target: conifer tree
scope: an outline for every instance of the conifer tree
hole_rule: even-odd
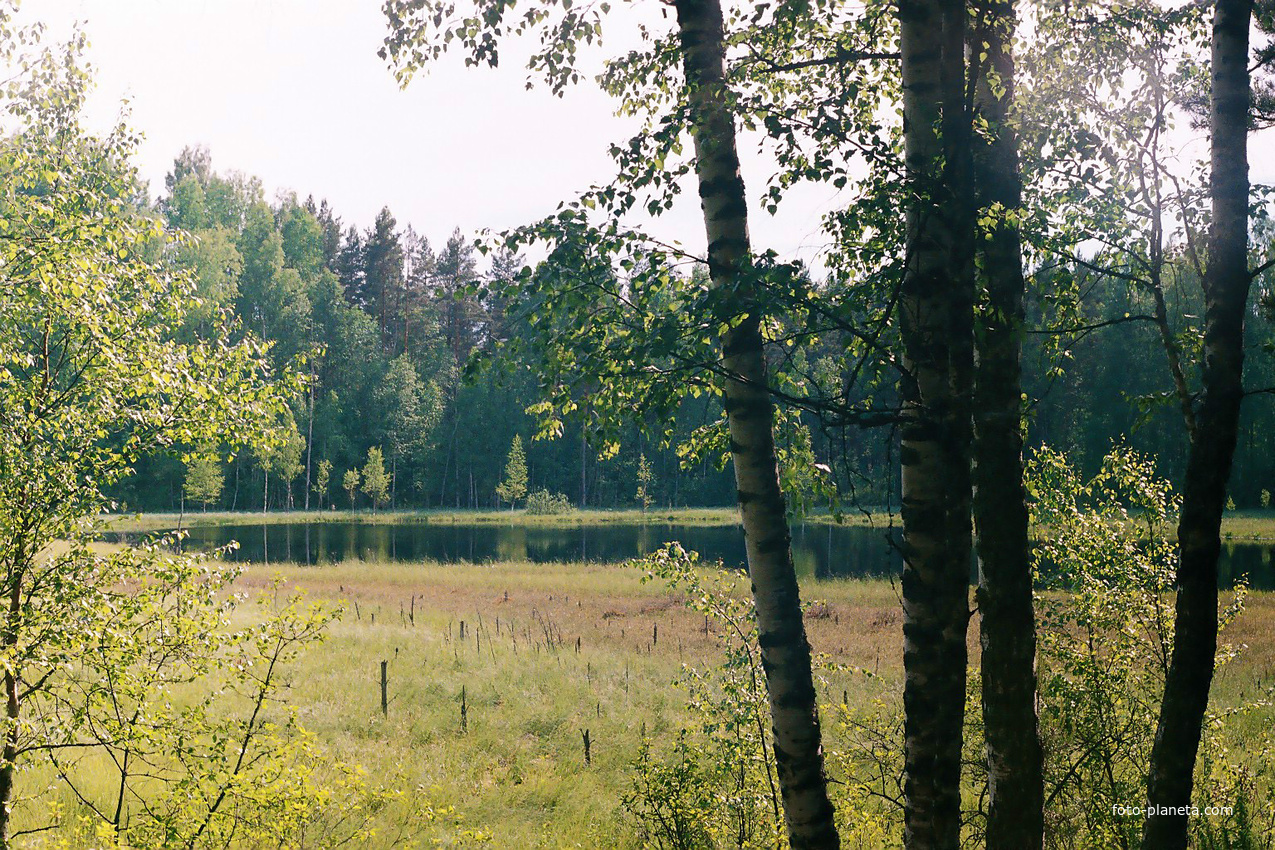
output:
[[[526,457],[520,435],[515,435],[512,442],[505,468],[505,480],[496,487],[496,494],[499,499],[509,502],[512,509],[517,501],[525,497],[527,492],[528,480]]]
[[[324,459],[318,462],[315,479],[313,485],[313,490],[318,498],[318,506],[321,511],[324,499],[328,492],[332,467],[331,461]]]

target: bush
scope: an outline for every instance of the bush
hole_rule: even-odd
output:
[[[1173,641],[1173,582],[1177,554],[1173,529],[1181,503],[1167,483],[1155,478],[1153,461],[1119,447],[1108,454],[1095,478],[1083,481],[1063,455],[1044,449],[1030,462],[1028,480],[1036,523],[1050,530],[1037,548],[1038,566],[1049,563],[1067,592],[1039,597],[1041,730],[1046,752],[1047,847],[1062,849],[1099,846],[1137,846],[1143,819],[1116,815],[1113,807],[1145,802],[1147,773]],[[1195,792],[1196,805],[1230,807],[1227,816],[1192,818],[1196,847],[1265,850],[1275,845],[1275,814],[1269,801],[1269,736],[1247,729],[1243,719],[1268,709],[1271,694],[1263,689],[1257,700],[1209,712],[1203,734]],[[1241,583],[1218,615],[1223,628],[1240,614],[1246,592]],[[1216,656],[1218,668],[1232,660],[1242,647],[1221,643]]]
[[[556,515],[569,513],[573,511],[574,507],[566,496],[560,493],[551,493],[544,488],[531,494],[527,498],[526,513],[533,515]]]

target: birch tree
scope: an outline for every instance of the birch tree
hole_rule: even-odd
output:
[[[758,620],[762,662],[768,684],[776,762],[790,840],[795,849],[839,846],[824,773],[816,695],[792,557],[785,497],[781,488],[774,439],[774,411],[764,351],[762,288],[748,232],[748,204],[740,171],[731,92],[726,78],[724,21],[718,0],[676,0],[677,31],[672,39],[684,86],[677,99],[681,111],[671,126],[674,147],[683,129],[691,136],[694,152],[683,173],[693,174],[700,196],[707,242],[708,282],[696,317],[716,344],[709,373],[724,406]],[[433,4],[390,2],[386,7],[392,30],[384,52],[408,76],[421,64],[442,54],[457,34],[472,63],[496,64],[506,6],[492,2],[479,2],[473,19],[440,27],[434,20]],[[507,22],[511,33],[540,29],[547,48],[532,59],[531,67],[543,71],[556,91],[579,79],[571,61],[581,42],[590,41],[601,31],[596,9],[578,11],[563,3],[561,17],[551,18],[543,8]],[[595,259],[606,256],[606,233],[618,233],[613,225],[600,236],[576,226],[574,214],[557,218],[580,238],[580,274],[596,268],[595,284],[606,287],[608,274]],[[608,374],[592,374],[590,380],[606,382]],[[651,175],[659,184],[667,177]]]

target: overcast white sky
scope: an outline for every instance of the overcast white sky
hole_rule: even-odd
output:
[[[613,172],[607,144],[628,138],[630,125],[613,116],[614,103],[590,81],[556,99],[542,88],[526,92],[523,63],[512,58],[496,71],[464,67],[459,56],[450,56],[401,90],[377,52],[386,31],[378,0],[25,0],[24,17],[49,21],[52,35],[65,35],[78,20],[91,40],[89,57],[97,69],[97,87],[89,119],[103,127],[118,115],[120,100],[129,99],[132,126],[146,134],[137,164],[157,194],[174,158],[184,145],[206,144],[218,171],[238,170],[262,178],[269,198],[280,188],[327,199],[345,220],[366,227],[386,204],[402,225],[409,223],[437,244],[457,226],[468,233],[527,224],[591,184],[608,182]],[[758,210],[753,225],[755,241],[788,257],[813,260],[821,243],[819,220],[832,205],[833,191],[811,188],[774,218]],[[704,239],[696,195],[690,191],[672,215],[655,226],[659,236],[700,252]],[[762,194],[769,171],[763,158],[746,152],[745,179],[754,200]],[[658,17],[661,4],[652,2],[647,9]]]
[[[146,134],[137,163],[157,194],[176,154],[186,145],[206,144],[218,171],[238,170],[261,178],[271,199],[280,188],[327,199],[345,220],[366,228],[382,206],[389,205],[401,225],[409,223],[437,244],[458,226],[467,233],[518,226],[552,211],[557,202],[612,176],[607,144],[627,138],[629,125],[613,116],[613,103],[590,82],[572,89],[562,100],[541,89],[525,91],[525,70],[513,53],[499,70],[465,68],[457,55],[448,57],[401,91],[377,52],[386,31],[378,0],[26,0],[23,17],[47,20],[53,37],[65,35],[78,20],[89,37],[99,85],[90,110],[91,120],[104,128],[118,115],[121,99],[129,99],[132,126]],[[816,264],[820,247],[819,218],[836,205],[835,193],[823,186],[796,191],[774,219],[755,206],[752,223],[756,245]],[[686,192],[680,207],[653,227],[659,237],[702,251],[703,235],[695,192]],[[1275,149],[1268,134],[1252,141],[1253,180],[1275,183]],[[755,203],[771,170],[765,157],[744,143],[744,178]],[[662,3],[650,2],[618,5],[629,15],[661,15]],[[627,32],[613,26],[609,49]]]

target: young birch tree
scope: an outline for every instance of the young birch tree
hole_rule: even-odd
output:
[[[129,474],[142,455],[186,445],[208,450],[226,440],[268,442],[269,426],[284,414],[289,386],[273,387],[265,349],[249,340],[232,343],[229,327],[217,322],[206,337],[183,343],[176,337],[196,306],[193,283],[153,257],[155,244],[168,245],[173,237],[136,204],[136,176],[128,163],[136,138],[122,125],[104,137],[91,136],[79,124],[88,79],[78,64],[78,41],[61,50],[45,50],[28,59],[19,53],[15,81],[0,92],[0,323],[0,599],[0,654],[5,708],[0,733],[0,848],[11,847],[10,821],[23,766],[73,748],[83,726],[97,721],[92,703],[63,723],[53,715],[79,690],[74,671],[97,658],[102,647],[116,642],[136,649],[142,625],[126,611],[155,614],[110,598],[127,582],[162,581],[124,563],[140,559],[92,554],[93,517],[110,506],[104,492]],[[0,50],[8,60],[32,44],[31,34],[14,32],[8,4],[0,4]]]

